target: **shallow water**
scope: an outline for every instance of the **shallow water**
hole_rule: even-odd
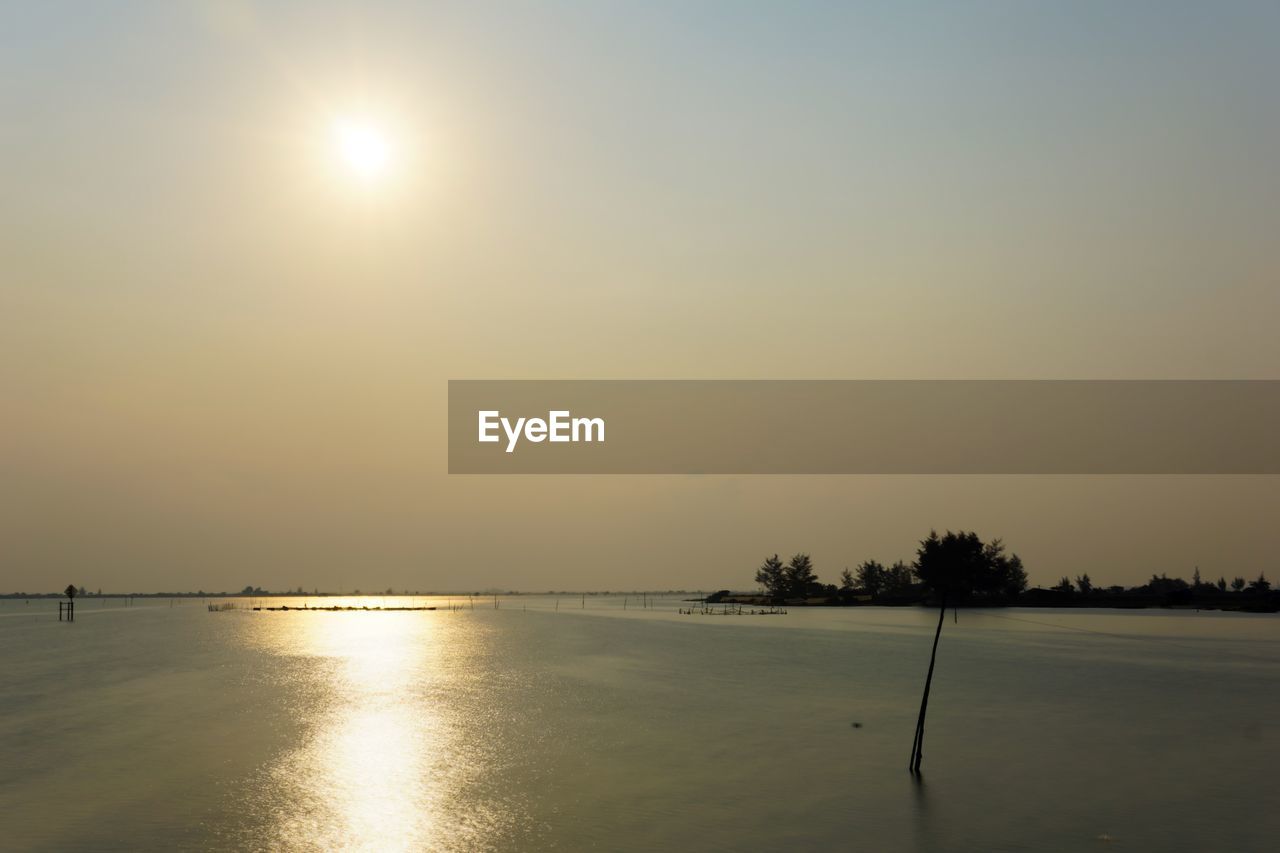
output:
[[[643,610],[619,597],[555,598],[521,595],[431,612],[381,613],[209,612],[199,603],[80,601],[75,624],[59,624],[53,601],[0,601],[0,815],[0,848],[48,850],[222,849],[507,850],[792,850],[801,849],[1043,851],[1112,849],[1182,851],[1271,849],[1280,824],[1273,768],[1280,744],[1274,713],[1280,705],[1280,618],[1270,615],[1151,611],[968,610],[946,620],[930,704],[922,782],[913,781],[906,766],[936,614],[913,608],[796,609],[784,616],[679,616],[674,597]]]

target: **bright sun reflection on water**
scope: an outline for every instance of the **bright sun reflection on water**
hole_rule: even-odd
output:
[[[458,620],[446,612],[261,614],[262,642],[274,652],[296,658],[306,683],[299,713],[308,718],[309,736],[271,769],[263,788],[270,801],[271,849],[417,850],[455,846],[460,840],[447,815],[448,806],[459,807],[457,781],[477,772],[455,746],[459,721],[450,719],[447,704],[432,700],[431,694],[466,655],[474,653],[474,641],[457,635]]]

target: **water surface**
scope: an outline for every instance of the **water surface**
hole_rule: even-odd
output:
[[[200,601],[80,601],[75,624],[59,624],[52,601],[0,601],[0,647],[5,665],[0,704],[0,848],[46,850],[212,849],[217,850],[789,850],[802,849],[1044,851],[1114,849],[1182,851],[1271,849],[1280,823],[1273,767],[1280,743],[1273,713],[1280,704],[1280,621],[1275,616],[1162,611],[994,610],[947,616],[930,705],[922,782],[905,769],[936,615],[916,608],[810,609],[779,616],[679,616],[675,598],[642,610],[621,597],[517,597],[451,601],[462,609],[399,613],[208,612]]]

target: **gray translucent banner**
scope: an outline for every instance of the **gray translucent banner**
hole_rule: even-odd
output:
[[[602,380],[560,381],[453,380],[449,384],[449,471],[464,474],[1280,474],[1280,380],[964,381],[736,381]]]

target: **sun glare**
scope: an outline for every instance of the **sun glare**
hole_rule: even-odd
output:
[[[373,181],[385,175],[391,165],[392,151],[389,139],[383,131],[375,125],[366,122],[344,120],[333,124],[333,137],[339,159],[349,172],[363,181]]]

